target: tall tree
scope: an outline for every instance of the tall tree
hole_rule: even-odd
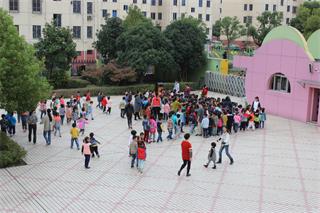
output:
[[[181,80],[188,80],[188,76],[192,73],[197,71],[206,63],[206,59],[204,51],[204,45],[206,41],[205,27],[202,22],[197,19],[190,17],[186,18],[183,18],[177,21],[172,22],[166,29],[163,34],[170,40],[173,45],[173,56],[175,61],[179,66],[179,76]]]
[[[225,17],[221,20],[221,35],[222,35],[226,36],[227,44],[227,48],[230,49],[230,44],[238,38],[239,38],[243,35],[245,35],[245,33],[244,26],[240,24],[240,22],[237,17],[227,17],[229,16]]]
[[[123,22],[123,27],[126,29],[128,29],[136,26],[140,24],[141,23],[148,23],[152,24],[152,23],[151,19],[146,18],[138,7],[136,5],[134,6],[130,6],[128,10],[128,13],[124,21]]]
[[[60,87],[64,85],[67,78],[67,71],[69,71],[71,67],[71,62],[73,58],[77,56],[76,45],[72,38],[72,35],[70,29],[62,27],[56,27],[53,21],[51,24],[46,24],[43,32],[43,36],[35,46],[36,50],[36,54],[39,59],[44,60],[45,68],[46,68],[44,74],[48,79],[50,83],[56,87]]]
[[[251,25],[248,26],[248,30],[247,31],[248,35],[251,35],[255,43],[259,46],[261,46],[264,39],[269,32],[274,28],[281,25],[281,23],[283,20],[283,14],[280,12],[275,12],[265,11],[259,16],[257,18],[258,24],[259,22],[257,29],[255,26]]]
[[[296,28],[301,32],[304,34],[305,38],[308,38],[312,33],[318,29],[319,29],[320,15],[320,2],[316,1],[311,1],[313,2],[304,2],[304,4],[300,5],[298,9],[297,16],[290,21],[290,25]]]
[[[220,39],[221,33],[221,21],[219,20],[218,19],[212,27],[212,35],[218,38],[219,39]]]
[[[45,98],[49,95],[50,87],[45,78],[41,77],[40,73],[43,68],[43,63],[34,56],[35,52],[33,47],[26,42],[23,37],[20,37],[13,23],[12,19],[7,12],[0,8],[0,84],[0,107],[10,112],[16,111],[21,112],[35,109],[39,100]]]
[[[124,30],[121,19],[117,17],[113,17],[111,18],[107,18],[105,19],[106,23],[105,24],[101,26],[101,30],[97,33],[97,40],[94,44],[94,46],[102,56],[104,60],[105,64],[106,63],[111,60],[116,58],[118,49],[116,43],[118,37],[122,34]]]
[[[176,66],[173,58],[170,52],[171,49],[169,45],[170,43],[164,36],[159,29],[148,22],[141,22],[135,26],[130,28],[123,33],[121,35],[117,40],[117,44],[119,48],[119,53],[118,62],[123,65],[128,65],[135,69],[138,73],[139,78],[141,81],[149,66],[154,66],[156,76],[164,76],[164,73],[169,74],[175,71]],[[164,80],[162,79],[156,79],[159,80]]]

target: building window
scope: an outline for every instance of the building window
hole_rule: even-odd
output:
[[[73,38],[77,39],[81,39],[81,26],[73,26]]]
[[[249,11],[253,11],[253,4],[249,4]]]
[[[112,17],[117,17],[117,10],[112,10]]]
[[[265,11],[268,11],[269,9],[269,5],[267,4],[265,4]]]
[[[182,0],[181,4],[182,6],[186,6],[186,0]]]
[[[191,13],[194,13],[195,12],[195,8],[193,6],[191,9]]]
[[[123,5],[123,9],[124,11],[128,11],[128,5]]]
[[[158,13],[158,20],[162,20],[162,13]]]
[[[211,5],[211,4],[210,0],[207,0],[206,6],[209,8]]]
[[[277,5],[273,5],[273,10],[274,12],[277,11]]]
[[[291,9],[289,4],[287,7],[287,12],[290,12],[290,8]]]
[[[19,35],[19,25],[13,25],[15,26],[18,33]]]
[[[156,18],[156,13],[152,12],[151,13],[150,15],[152,20],[155,20]]]
[[[117,0],[113,0],[112,2],[117,3]]]
[[[281,6],[285,5],[284,4],[284,0],[281,0]]]
[[[198,14],[198,18],[201,22],[202,20],[202,14]]]
[[[133,4],[136,4],[137,2],[137,0],[133,0]]]
[[[147,0],[142,0],[142,3],[145,4],[146,4]]]
[[[244,11],[247,11],[247,4],[244,4]]]
[[[276,73],[271,77],[270,82],[269,89],[271,90],[283,92],[289,93],[291,92],[291,88],[289,80],[287,78],[284,74],[280,73]]]
[[[173,0],[173,5],[176,6],[177,6],[177,0]]]
[[[39,25],[33,25],[33,39],[37,39],[41,38],[41,26]]]
[[[209,35],[210,31],[210,29],[208,28],[206,28],[206,34]]]
[[[246,24],[247,22],[247,16],[244,16],[243,19],[243,23]]]
[[[286,23],[288,26],[290,22],[290,18],[286,18]]]
[[[93,54],[93,50],[87,50],[87,55],[92,55]]]
[[[93,27],[91,26],[87,26],[87,38],[91,38],[90,39],[92,38]]]
[[[41,0],[33,0],[32,3],[32,11],[36,13],[41,13]]]
[[[55,26],[60,27],[61,27],[62,19],[61,14],[53,14],[53,19]]]
[[[206,21],[210,21],[210,15],[208,14],[206,14]]]
[[[146,18],[147,16],[147,12],[146,11],[142,11],[142,13]]]
[[[93,2],[87,2],[87,14],[93,14]]]
[[[19,11],[19,0],[9,0],[9,11]]]
[[[173,13],[173,20],[177,20],[177,13]]]
[[[81,1],[75,0],[73,0],[73,13],[81,13]]]
[[[162,6],[162,0],[159,0],[158,3],[159,6]]]
[[[298,7],[294,6],[292,8],[292,13],[295,14],[296,14],[297,10],[297,8]]]
[[[107,9],[103,9],[102,12],[102,17],[107,17],[108,15]]]
[[[152,6],[156,6],[156,0],[151,0],[151,4]]]
[[[252,16],[248,16],[248,24],[252,24]]]
[[[202,7],[203,5],[203,0],[199,0],[199,7]]]

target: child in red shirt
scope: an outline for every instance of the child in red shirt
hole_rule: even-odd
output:
[[[188,133],[184,135],[184,141],[182,141],[181,145],[182,153],[182,157],[183,163],[179,171],[178,172],[178,176],[180,176],[181,172],[185,167],[187,164],[187,172],[186,176],[188,177],[191,176],[190,171],[192,155],[192,146],[190,142],[187,140],[190,138],[190,134]]]

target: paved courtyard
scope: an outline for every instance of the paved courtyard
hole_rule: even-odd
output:
[[[200,213],[211,212],[284,212],[290,213],[301,212],[320,212],[320,165],[319,161],[320,139],[320,128],[302,123],[268,115],[265,130],[249,131],[232,135],[231,152],[236,162],[231,166],[224,155],[223,164],[218,165],[216,170],[204,168],[210,144],[215,138],[205,139],[193,135],[190,139],[193,145],[194,154],[191,171],[192,177],[186,177],[184,172],[179,178],[177,171],[181,164],[180,140],[147,145],[147,160],[145,164],[145,170],[143,174],[138,173],[136,169],[131,169],[127,146],[129,135],[125,119],[120,119],[118,106],[121,97],[113,97],[113,113],[107,116],[95,110],[95,120],[88,124],[86,133],[93,131],[102,143],[100,147],[101,158],[91,160],[91,169],[85,170],[83,165],[84,160],[79,151],[70,149],[69,134],[70,126],[62,126],[62,138],[53,136],[52,145],[47,147],[42,136],[42,125],[38,129],[38,141],[36,145],[27,142],[27,134],[22,132],[19,124],[18,133],[15,138],[28,152],[26,159],[27,165],[0,170],[0,212],[140,212],[196,212]],[[141,131],[141,122],[134,122],[134,128]]]

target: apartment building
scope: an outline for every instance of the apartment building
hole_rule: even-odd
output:
[[[283,24],[289,24],[290,20],[296,16],[298,6],[304,2],[304,0],[221,0],[220,14],[222,18],[226,16],[237,16],[242,23],[248,23],[257,24],[256,18],[264,11],[271,11],[271,12],[275,11],[282,12],[284,17]]]
[[[73,33],[74,39],[77,45],[77,50],[79,55],[74,62],[77,66],[84,65],[95,62],[96,57],[96,53],[92,45],[96,38],[96,33],[104,22],[105,16],[125,18],[130,5],[134,5],[138,6],[146,17],[151,18],[156,25],[163,29],[173,21],[185,16],[192,16],[201,20],[205,23],[208,38],[211,38],[212,25],[218,20],[226,16],[237,16],[242,22],[255,24],[255,18],[264,11],[282,11],[284,14],[284,23],[289,23],[290,19],[295,16],[298,6],[304,0],[0,0],[0,7],[9,11],[20,34],[24,36],[28,42],[33,43],[37,42],[42,35],[42,31],[46,23],[53,21],[58,26],[69,27]]]

